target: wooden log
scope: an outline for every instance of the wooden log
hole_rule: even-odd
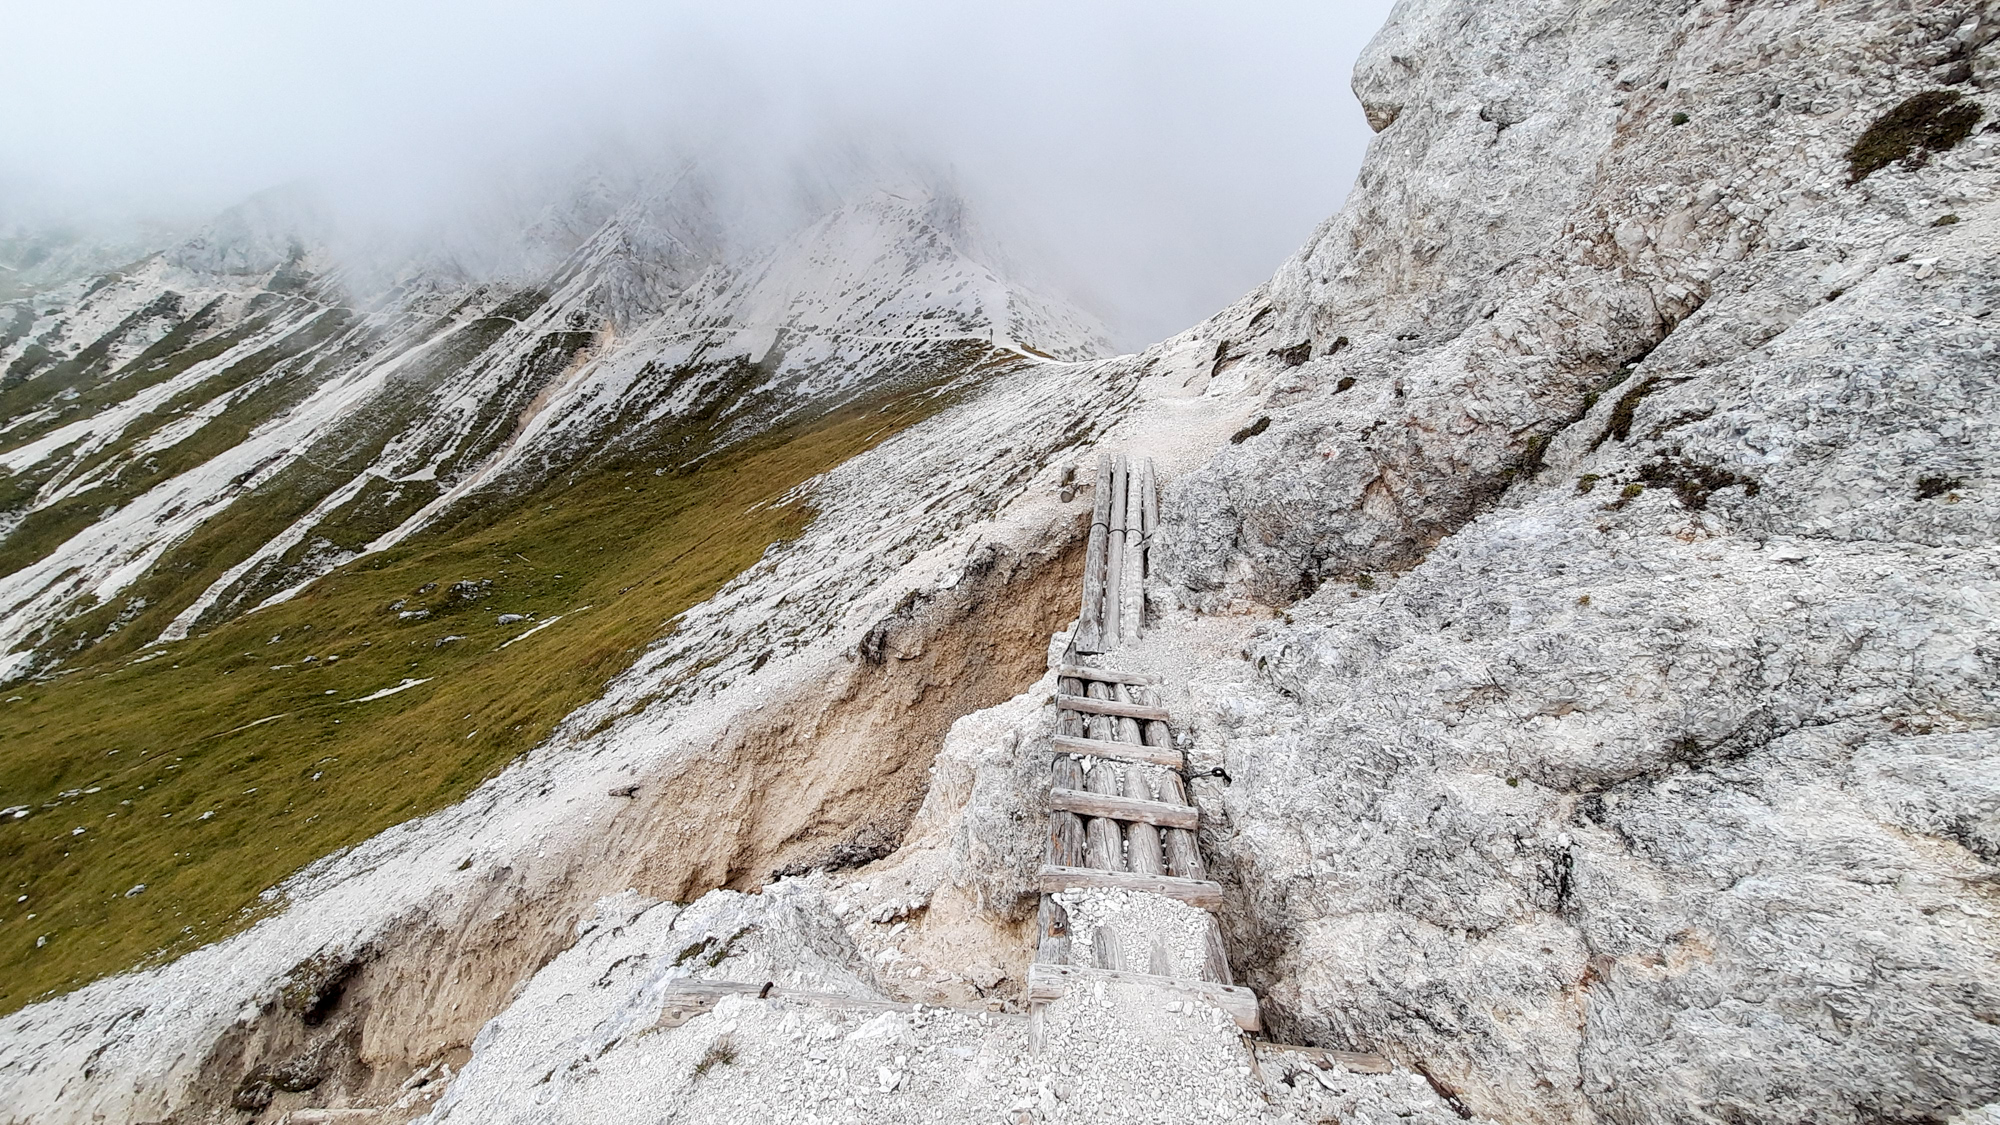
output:
[[[1087,817],[1106,818],[1133,823],[1141,823],[1164,827],[1190,829],[1198,825],[1198,812],[1194,807],[1087,791],[1058,789],[1050,791],[1051,808],[1074,812]],[[1091,780],[1095,781],[1099,773],[1119,768],[1106,762],[1097,766],[1091,772]]]
[[[1117,889],[1155,893],[1213,911],[1222,905],[1222,887],[1216,882],[1169,876],[1145,876],[1128,873],[1044,865],[1037,874],[1038,889],[1048,892],[1083,889]]]
[[[1066,755],[1058,755],[1052,766],[1052,779],[1054,788],[1080,789],[1084,787],[1085,771],[1081,763]]]
[[[1168,873],[1183,878],[1206,879],[1208,875],[1199,847],[1198,838],[1194,831],[1180,828],[1168,828],[1163,834]],[[1165,803],[1188,804],[1185,788],[1179,774],[1171,774],[1162,785],[1161,800]]]
[[[1120,634],[1121,643],[1129,645],[1139,642],[1143,631],[1144,579],[1144,542],[1141,516],[1143,505],[1140,493],[1140,473],[1128,471],[1128,494],[1125,515],[1125,545],[1121,583]]]
[[[1141,492],[1142,498],[1141,521],[1145,577],[1152,577],[1154,541],[1159,521],[1158,500],[1158,487],[1154,464],[1151,458],[1147,458],[1143,467]]]
[[[1050,813],[1048,862],[1064,866],[1080,866],[1084,864],[1086,852],[1085,829],[1082,819],[1072,812],[1056,810]],[[1066,755],[1059,755],[1055,761],[1052,773],[1053,787],[1060,789],[1082,788],[1084,779],[1082,768],[1076,760]]]
[[[1179,770],[1185,764],[1182,755],[1172,748],[1105,740],[1099,740],[1058,734],[1051,741],[1057,752],[1124,761],[1144,763]]]
[[[1065,694],[1059,694],[1055,696],[1055,704],[1060,708],[1091,714],[1097,714],[1165,722],[1171,717],[1164,708],[1151,705],[1124,703],[1085,696],[1081,697]]]
[[[1104,593],[1112,497],[1113,460],[1109,455],[1101,455],[1093,501],[1092,521],[1087,542],[1082,601],[1075,646],[1079,652],[1094,653],[1104,651]]]
[[[1337,1064],[1351,1072],[1365,1074],[1388,1074],[1394,1069],[1390,1060],[1379,1054],[1276,1043],[1254,1039],[1250,1045],[1257,1054],[1281,1053],[1298,1055],[1313,1061],[1330,1065]]]
[[[1092,680],[1108,683],[1119,683],[1144,686],[1157,685],[1161,679],[1157,675],[1065,664],[1058,667],[1058,676],[1064,679]],[[1073,694],[1083,694],[1080,688]]]
[[[1100,982],[1107,984],[1136,984],[1161,993],[1208,1002],[1222,1010],[1242,1029],[1254,1032],[1262,1028],[1257,996],[1249,989],[1181,978],[1114,970],[1033,963],[1029,968],[1028,999],[1036,1004],[1059,1001],[1072,988],[1090,988]]]
[[[1204,881],[1208,876],[1204,861],[1201,856],[1196,833],[1188,829],[1168,828],[1163,833],[1167,872],[1173,876]]]
[[[1079,711],[1078,716],[1086,719],[1085,730],[1090,738],[1107,741],[1115,741],[1117,735],[1115,717],[1104,713],[1091,713],[1087,715]],[[1111,685],[1097,682],[1090,682],[1083,696],[1074,698],[1084,698],[1102,702],[1112,701]]]
[[[661,998],[660,1014],[655,1026],[665,1028],[678,1027],[699,1015],[712,1011],[722,997],[734,995],[754,997],[836,1008],[869,1011],[917,1011],[920,1005],[877,1000],[795,989],[787,986],[774,986],[767,991],[761,982],[698,981],[684,980],[675,983],[673,989]]]
[[[1139,820],[1127,823],[1126,834],[1127,867],[1135,874],[1150,875],[1165,875],[1166,871],[1160,830],[1151,821]],[[1142,796],[1147,788],[1140,776],[1143,771],[1138,768],[1128,770],[1126,779],[1127,799],[1164,808],[1169,807]]]
[[[1162,834],[1167,872],[1174,876],[1204,881],[1208,876],[1195,831],[1169,827]],[[1167,803],[1192,804],[1183,781],[1178,772],[1170,772],[1158,777],[1158,799]],[[1145,724],[1144,737],[1148,745],[1163,750],[1171,745],[1171,734],[1165,722],[1150,721]],[[1141,698],[1147,702],[1158,702],[1158,689],[1142,689]],[[1184,767],[1180,764],[1175,764],[1176,770]]]
[[[1126,969],[1125,958],[1116,934],[1110,927],[1099,926],[1092,933],[1092,952],[1094,965],[1099,969],[1122,970]]]
[[[1039,937],[1035,957],[1036,962],[1062,964],[1068,962],[1070,946],[1069,920],[1065,909],[1049,895],[1042,895],[1038,912],[1038,925]]]
[[[1108,524],[1108,546],[1105,565],[1105,589],[1101,636],[1102,650],[1114,649],[1120,644],[1121,635],[1120,611],[1122,604],[1122,585],[1124,574],[1125,528],[1127,501],[1127,458],[1121,454],[1115,459],[1111,487],[1111,505]]]
[[[1117,721],[1116,736],[1118,741],[1136,745],[1144,745],[1144,737],[1139,720],[1129,717],[1119,717]],[[1150,700],[1143,698],[1144,689],[1122,684],[1111,684],[1112,699],[1117,702],[1132,704],[1150,704]]]
[[[1084,719],[1080,714],[1073,712],[1058,711],[1057,733],[1065,735],[1080,736],[1084,733]],[[1086,694],[1086,689],[1082,680],[1063,676],[1058,682],[1059,692],[1078,695]]]
[[[1088,802],[1115,799],[1115,795],[1122,791],[1122,777],[1118,766],[1108,762],[1096,762],[1086,773],[1084,790],[1052,790],[1050,807],[1085,814],[1085,851],[1087,867],[1110,872],[1125,871],[1122,834],[1115,820],[1107,818],[1103,812],[1089,812],[1057,798],[1057,794],[1074,794],[1076,799]]]
[[[1204,955],[1203,978],[1224,985],[1234,985],[1233,976],[1227,958],[1218,923],[1211,916],[1204,938]]]

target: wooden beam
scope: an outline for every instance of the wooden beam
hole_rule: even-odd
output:
[[[1254,1032],[1262,1029],[1259,1004],[1255,993],[1247,988],[1145,973],[1042,963],[1030,964],[1028,979],[1028,998],[1031,1003],[1047,1003],[1059,1000],[1073,987],[1089,988],[1097,984],[1136,984],[1158,992],[1209,1003],[1222,1010],[1243,1030]]]
[[[1154,465],[1152,458],[1146,458],[1142,475],[1142,512],[1141,516],[1142,542],[1144,546],[1143,569],[1146,576],[1151,578],[1153,570],[1153,543],[1159,522],[1158,505],[1158,488]]]
[[[1159,828],[1148,819],[1128,821],[1126,828],[1126,856],[1128,869],[1136,874],[1163,875],[1167,874]],[[1154,771],[1146,768],[1134,767],[1126,771],[1124,796],[1130,800],[1150,805],[1165,805],[1153,799],[1149,778]]]
[[[1045,865],[1037,873],[1038,889],[1050,893],[1067,890],[1114,889],[1155,893],[1207,909],[1218,909],[1223,902],[1222,889],[1218,883],[1170,876],[1148,876]]]
[[[1121,580],[1120,635],[1122,644],[1132,644],[1140,640],[1143,632],[1144,606],[1144,541],[1141,515],[1143,503],[1140,493],[1141,469],[1134,467],[1127,470],[1128,491],[1125,512],[1125,547]]]
[[[1151,705],[1128,703],[1111,700],[1101,700],[1058,693],[1053,699],[1059,708],[1085,713],[1106,715],[1143,720],[1167,721],[1171,717],[1165,708]]]
[[[1050,797],[1052,809],[1076,813],[1083,816],[1105,818],[1172,828],[1195,829],[1198,825],[1198,810],[1191,806],[1071,789],[1052,789]]]
[[[1111,488],[1111,506],[1108,527],[1109,536],[1105,567],[1104,607],[1102,618],[1102,647],[1107,650],[1119,647],[1124,634],[1121,618],[1124,580],[1128,482],[1128,459],[1122,454],[1115,458]]]
[[[1162,679],[1156,675],[1064,664],[1057,669],[1059,677],[1111,683],[1120,683],[1145,686],[1158,685]]]
[[[1088,814],[1084,822],[1085,842],[1085,867],[1104,871],[1121,872],[1126,870],[1123,854],[1123,837],[1117,822],[1100,814]],[[1071,793],[1100,800],[1118,794],[1122,789],[1121,765],[1104,762],[1087,771],[1082,789],[1060,789],[1052,791]],[[1051,812],[1051,817],[1063,815],[1063,810]]]
[[[1112,458],[1101,454],[1093,501],[1092,522],[1089,531],[1083,581],[1083,594],[1075,645],[1078,652],[1091,653],[1104,651],[1104,588],[1112,496]]]
[[[1185,761],[1179,751],[1166,747],[1159,747],[1062,735],[1055,735],[1051,744],[1058,754],[1071,754],[1156,765],[1171,769],[1182,769]]]
[[[1280,1052],[1299,1055],[1317,1062],[1339,1065],[1352,1072],[1366,1074],[1387,1074],[1394,1070],[1390,1060],[1379,1054],[1347,1051],[1253,1040],[1251,1046],[1257,1053]]]

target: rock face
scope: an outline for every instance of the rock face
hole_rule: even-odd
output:
[[[2000,443],[2000,131],[1994,131],[1992,11],[1850,0],[1691,3],[1405,0],[1359,66],[1355,90],[1379,135],[1352,199],[1273,280],[1209,321],[1134,358],[1022,366],[805,486],[819,517],[697,607],[542,746],[462,803],[326,860],[287,885],[288,905],[252,929],[160,968],[102,981],[0,1020],[0,1098],[35,1120],[235,1119],[229,1099],[247,1089],[290,1112],[369,1105],[384,1119],[544,1120],[636,1116],[739,1121],[755,1105],[829,1117],[1038,1119],[1129,1108],[1062,1061],[1030,1059],[1018,1024],[960,1013],[891,1019],[730,998],[675,1028],[648,1023],[689,976],[837,993],[841,1003],[1008,1007],[1024,974],[1049,751],[1047,700],[1088,508],[1089,446],[1154,454],[1167,481],[1147,637],[1118,660],[1161,675],[1191,763],[1238,980],[1258,990],[1273,1038],[1386,1057],[1387,1075],[1261,1063],[1226,1032],[1193,1044],[1191,1089],[1281,1119],[1654,1123],[1969,1121],[2000,1113],[2000,541],[1994,458]],[[889,334],[1064,334],[1061,316],[933,285],[957,234],[948,214],[888,256],[850,252],[898,208],[848,215],[731,277],[619,270],[587,324],[623,334],[536,419],[508,463],[528,472],[612,401],[673,410],[640,358],[675,334],[628,324],[679,299],[728,319],[731,355],[813,386],[823,357]],[[854,276],[900,278],[909,316],[838,299]],[[599,250],[659,242],[623,226]],[[818,334],[782,340],[762,309]]]
[[[1406,3],[1361,63],[1355,86],[1381,133],[1353,202],[1256,297],[1263,323],[1224,347],[1268,368],[1270,424],[1173,486],[1165,509],[1172,596],[1206,612],[1261,602],[1288,610],[1245,647],[1247,680],[1196,686],[1210,713],[1203,744],[1233,773],[1223,851],[1245,891],[1237,937],[1291,1036],[1418,1061],[1479,1113],[1519,1121],[1935,1121],[2000,1098],[1995,829],[2000,822],[2000,553],[1993,480],[2000,407],[2000,213],[1993,114],[1979,86],[1950,87],[1981,111],[1979,132],[1852,180],[1848,147],[1910,96],[1940,87],[1940,65],[1987,74],[1991,13],[1877,4],[1491,5]],[[1314,359],[1289,368],[1269,352],[1309,341]]]

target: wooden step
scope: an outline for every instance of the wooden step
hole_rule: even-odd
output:
[[[1194,829],[1198,827],[1198,810],[1191,806],[1069,789],[1056,788],[1050,792],[1051,809],[1076,813],[1085,816],[1110,818],[1119,821],[1144,823],[1169,828]]]
[[[1387,1074],[1393,1071],[1393,1063],[1384,1056],[1373,1053],[1347,1051],[1253,1040],[1250,1046],[1259,1056],[1278,1053],[1296,1055],[1326,1066],[1337,1064],[1351,1072],[1365,1074]]]
[[[1075,889],[1115,889],[1155,893],[1206,909],[1218,909],[1222,904],[1222,888],[1216,882],[1160,875],[1145,875],[1049,865],[1043,865],[1037,875],[1038,889],[1046,893]]]
[[[1180,752],[1171,748],[1095,739],[1057,734],[1051,739],[1055,752],[1156,765],[1178,770],[1184,767],[1184,758]]]
[[[1157,685],[1162,681],[1158,675],[1135,673],[1071,665],[1061,665],[1057,671],[1059,677],[1101,682],[1145,686]]]
[[[1251,989],[1204,981],[1133,972],[1041,963],[1030,964],[1028,976],[1028,998],[1031,1003],[1046,1003],[1060,1000],[1071,987],[1090,988],[1100,982],[1107,984],[1137,984],[1166,996],[1200,1000],[1221,1008],[1242,1030],[1255,1032],[1262,1028],[1258,998]]]
[[[1068,695],[1058,693],[1053,700],[1059,708],[1080,712],[1100,714],[1144,720],[1168,721],[1170,712],[1161,707]]]
[[[710,1012],[724,996],[745,996],[794,1001],[820,1006],[867,1011],[892,1011],[911,1012],[919,1010],[920,1005],[811,991],[773,984],[767,991],[763,983],[749,982],[680,980],[661,999],[661,1011],[655,1026],[662,1028],[679,1027],[695,1017]]]

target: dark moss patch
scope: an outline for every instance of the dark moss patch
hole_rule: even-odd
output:
[[[1638,404],[1659,388],[1662,382],[1658,376],[1649,376],[1619,397],[1611,413],[1606,430],[1593,440],[1590,448],[1595,451],[1606,439],[1615,439],[1622,442],[1628,439]]]
[[[1622,488],[1617,498],[1604,506],[1606,510],[1620,510],[1645,493],[1646,485],[1635,482],[1626,485]]]
[[[1576,494],[1585,495],[1590,493],[1602,478],[1601,474],[1591,473],[1579,476],[1576,486]]]
[[[1960,91],[1935,89],[1912,96],[1884,114],[1858,138],[1847,154],[1851,183],[1855,183],[1899,160],[1919,167],[1932,153],[1950,150],[1969,136],[1984,112],[1976,103],[1966,102]]]
[[[1269,428],[1271,421],[1270,416],[1261,416],[1257,420],[1233,434],[1230,439],[1232,444],[1239,444],[1248,439],[1262,434]]]
[[[1722,489],[1741,486],[1747,496],[1756,496],[1761,488],[1756,482],[1716,465],[1702,463],[1686,457],[1676,449],[1643,466],[1640,471],[1640,480],[1647,485],[1672,489],[1683,507],[1692,510],[1705,509],[1712,494]]]
[[[1670,124],[1676,127],[1683,126],[1689,123],[1691,119],[1687,112],[1677,111],[1671,115]]]
[[[1928,475],[1918,479],[1916,487],[1916,496],[1919,501],[1933,499],[1963,486],[1962,478],[1940,475]]]

